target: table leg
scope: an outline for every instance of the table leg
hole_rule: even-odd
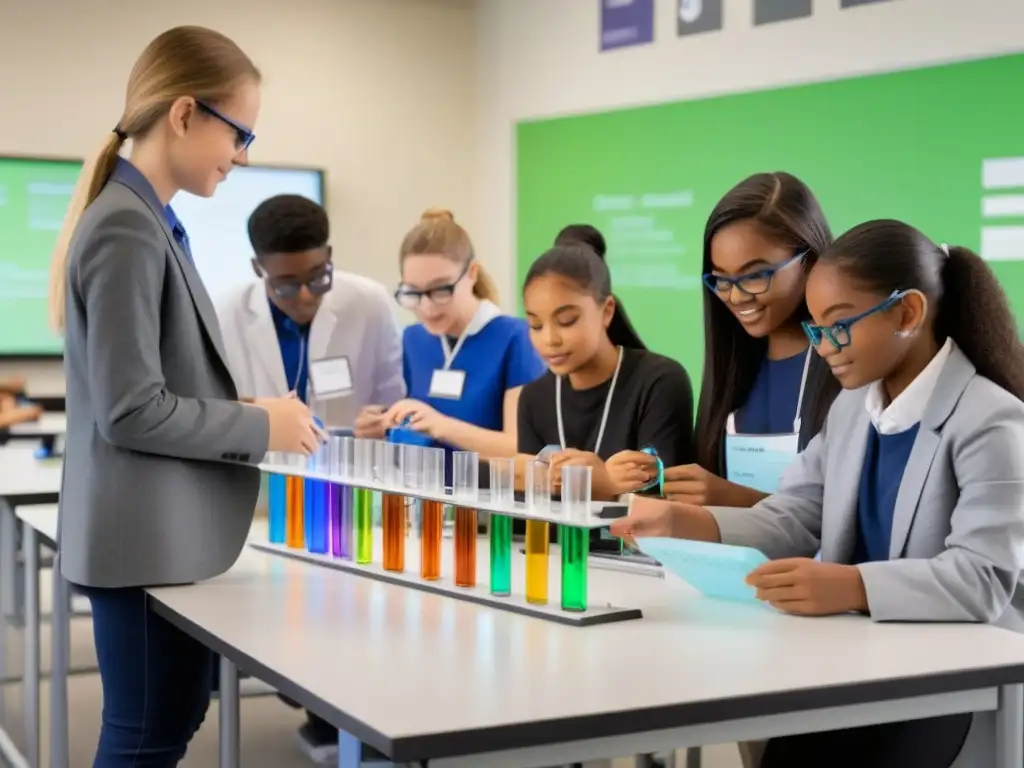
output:
[[[996,714],[996,768],[1018,768],[1024,764],[1024,684],[1001,686],[999,693],[999,704]]]
[[[35,768],[39,765],[40,739],[39,723],[40,715],[39,689],[40,683],[40,642],[39,555],[40,549],[37,533],[31,526],[25,525],[22,532],[23,557],[25,570],[24,579],[24,595],[25,599],[23,692],[25,736],[25,753],[29,765]]]
[[[52,615],[51,619],[52,643],[50,702],[50,768],[68,768],[69,764],[68,737],[68,720],[67,677],[70,664],[70,624],[71,602],[70,586],[60,572],[59,553],[54,559],[52,574]]]
[[[361,768],[362,762],[362,745],[359,739],[346,732],[339,730],[338,751],[338,768]]]
[[[15,598],[17,557],[16,544],[16,533],[17,519],[11,506],[5,501],[0,498],[0,618],[4,619],[5,625],[15,614],[16,596]]]
[[[702,764],[702,753],[701,748],[697,747],[686,749],[686,768],[701,768]]]
[[[240,768],[240,719],[238,670],[234,663],[221,655],[220,660],[219,721],[220,732],[219,757],[219,768]]]

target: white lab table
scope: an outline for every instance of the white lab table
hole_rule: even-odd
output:
[[[50,412],[44,412],[37,420],[12,426],[9,430],[10,438],[50,438],[62,436],[66,433],[67,423],[66,413]]]
[[[986,625],[877,624],[859,616],[807,619],[781,615],[763,606],[731,604],[701,598],[678,581],[591,569],[592,590],[623,604],[642,606],[644,619],[590,627],[570,627],[249,549],[228,573],[200,584],[149,590],[157,612],[222,655],[221,767],[238,766],[237,700],[229,699],[234,663],[248,670],[341,730],[340,766],[358,766],[358,741],[368,743],[396,761],[438,768],[470,768],[542,766],[963,712],[984,713],[987,761],[972,765],[1017,768],[1024,763],[1024,637]]]

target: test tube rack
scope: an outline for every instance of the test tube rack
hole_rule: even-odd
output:
[[[641,618],[641,609],[614,606],[584,586],[585,605],[566,611],[562,599],[561,582],[553,566],[546,602],[527,600],[527,557],[514,546],[508,554],[511,589],[505,594],[494,594],[491,588],[487,540],[478,539],[475,582],[472,587],[457,586],[453,577],[455,546],[451,538],[444,538],[441,547],[441,570],[438,578],[426,579],[421,575],[419,546],[406,547],[404,568],[397,570],[384,568],[384,541],[377,528],[371,558],[340,557],[330,552],[316,552],[292,543],[251,542],[249,546],[261,551],[335,569],[384,582],[572,626],[588,626]],[[557,502],[551,502],[546,509],[537,509],[523,502],[493,498],[493,493],[480,489],[470,499],[449,489],[438,490],[410,487],[403,483],[384,483],[365,476],[359,477],[351,470],[338,472],[324,469],[322,461],[288,454],[269,454],[259,468],[273,476],[301,478],[353,489],[361,489],[386,495],[438,502],[448,506],[474,509],[481,512],[565,526],[562,533],[573,532],[588,536],[591,529],[608,525],[599,515],[603,503],[593,503],[585,510],[568,510]],[[561,552],[558,545],[552,545],[548,563],[558,563]],[[589,569],[585,552],[581,568]]]

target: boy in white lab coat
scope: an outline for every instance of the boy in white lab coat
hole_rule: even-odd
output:
[[[279,195],[262,202],[249,218],[248,229],[255,256],[252,267],[262,282],[247,285],[218,309],[231,369],[240,394],[245,397],[277,397],[295,391],[329,427],[352,427],[359,410],[365,405],[394,403],[405,396],[400,335],[393,311],[393,300],[381,283],[336,269],[332,261],[328,217],[322,206],[298,195]]]
[[[330,428],[353,427],[357,413],[366,405],[393,404],[405,396],[400,333],[393,312],[394,301],[382,285],[370,279],[335,269],[329,239],[329,220],[322,206],[299,195],[277,195],[256,207],[248,222],[248,232],[255,255],[251,265],[261,281],[246,286],[218,308],[230,368],[241,397],[261,398],[283,396],[294,390]],[[317,763],[337,751],[337,730],[309,712],[308,721],[300,730],[300,741]]]

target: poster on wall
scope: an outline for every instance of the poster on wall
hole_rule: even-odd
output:
[[[812,0],[754,0],[754,25],[762,25],[812,16]]]
[[[722,12],[723,0],[678,0],[677,19],[677,34],[681,36],[721,30],[723,25]]]
[[[864,5],[873,4],[884,2],[889,2],[892,0],[841,0],[840,6],[845,9]]]
[[[654,35],[654,0],[600,0],[600,51],[606,51],[626,47],[653,43]]]

